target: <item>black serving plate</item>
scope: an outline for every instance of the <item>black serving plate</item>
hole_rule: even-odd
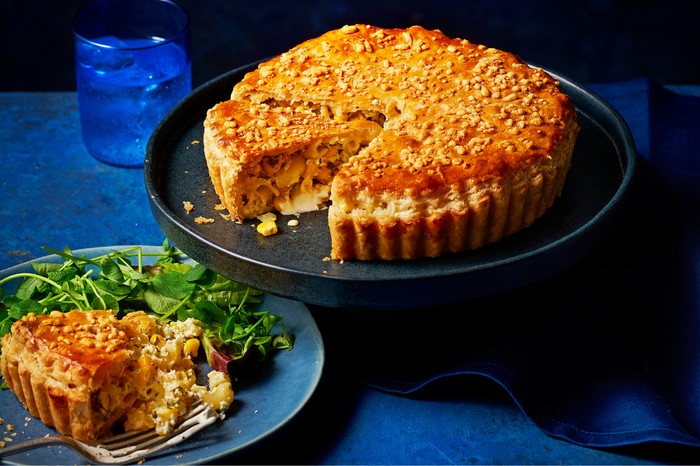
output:
[[[145,182],[154,216],[168,239],[193,259],[230,278],[273,294],[320,306],[338,308],[393,309],[417,308],[450,303],[488,295],[538,281],[571,266],[597,246],[611,229],[635,170],[636,152],[631,134],[622,117],[608,104],[588,89],[550,71],[576,105],[581,130],[570,171],[562,195],[548,211],[530,227],[505,239],[477,250],[437,258],[389,262],[327,261],[331,247],[325,210],[300,215],[298,228],[289,227],[285,216],[278,216],[279,234],[267,237],[258,234],[254,227],[259,222],[255,220],[239,224],[223,219],[214,207],[219,202],[209,178],[203,150],[203,121],[207,110],[218,102],[228,99],[233,85],[258,64],[252,64],[231,71],[197,88],[162,120],[149,140],[144,168]],[[195,224],[196,216],[216,219],[212,224]],[[187,214],[183,207],[183,200],[194,204],[194,211]]]

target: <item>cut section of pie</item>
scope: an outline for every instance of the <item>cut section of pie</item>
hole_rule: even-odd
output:
[[[340,167],[370,142],[382,129],[378,124],[365,120],[356,120],[342,123],[305,111],[295,111],[288,107],[272,107],[231,100],[220,103],[208,112],[204,142],[207,152],[209,173],[217,193],[233,217],[240,220],[252,218],[275,209],[284,215],[315,210],[329,200],[331,182]]]

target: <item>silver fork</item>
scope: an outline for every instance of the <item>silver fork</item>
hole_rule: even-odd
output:
[[[31,440],[0,449],[0,458],[5,458],[16,453],[42,446],[60,444],[68,445],[91,461],[106,464],[121,464],[135,462],[154,453],[177,444],[183,441],[213,423],[220,418],[219,414],[204,403],[200,403],[194,409],[181,419],[173,431],[166,435],[158,435],[154,430],[137,432],[129,432],[93,442],[82,442],[68,436],[49,436]]]

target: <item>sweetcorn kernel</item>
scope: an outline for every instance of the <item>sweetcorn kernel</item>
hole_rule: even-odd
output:
[[[265,236],[268,236],[276,234],[278,230],[275,221],[264,221],[257,226],[257,232]]]
[[[197,357],[197,355],[200,344],[199,340],[196,338],[190,338],[185,342],[183,350],[184,355],[192,358]]]
[[[163,336],[158,334],[152,334],[149,340],[149,342],[159,348],[164,344],[165,340]]]

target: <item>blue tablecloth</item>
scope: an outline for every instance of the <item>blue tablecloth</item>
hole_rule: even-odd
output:
[[[669,88],[644,80],[590,86],[618,109],[629,124],[640,154],[639,169],[618,227],[598,248],[573,267],[545,281],[505,293],[439,309],[395,313],[339,312],[311,308],[327,342],[327,365],[321,385],[307,407],[283,430],[231,460],[246,463],[402,464],[411,463],[675,463],[700,461],[700,347],[700,315],[698,308],[700,165],[696,155],[700,106],[699,87]],[[3,153],[3,179],[0,185],[0,269],[44,255],[41,246],[79,248],[123,244],[161,244],[163,237],[150,212],[141,170],[112,168],[92,160],[81,145],[75,93],[0,93],[0,149]]]

